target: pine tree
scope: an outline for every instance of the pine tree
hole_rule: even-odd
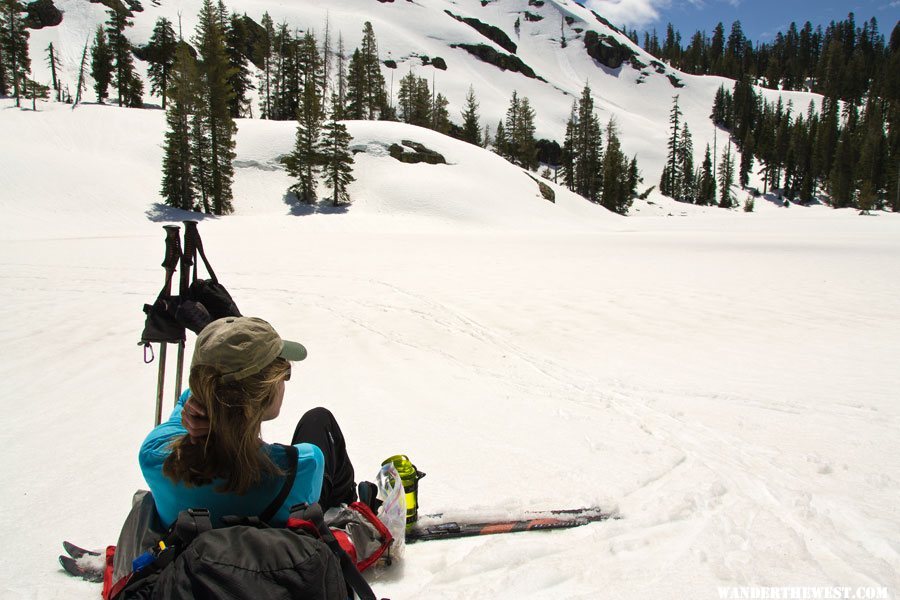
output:
[[[828,181],[828,189],[834,208],[842,208],[854,206],[855,202],[853,192],[855,155],[856,157],[854,135],[849,124],[841,132],[834,157],[833,166]]]
[[[277,61],[275,75],[273,107],[273,120],[295,120],[300,107],[300,103],[303,92],[303,77],[301,59],[300,40],[293,37],[286,23],[282,23],[276,34]]]
[[[684,120],[680,136],[677,161],[679,166],[678,193],[677,199],[684,202],[694,203],[696,200],[696,184],[694,172],[693,151],[692,137],[687,122]]]
[[[350,151],[349,144],[352,139],[344,124],[333,119],[326,122],[323,128],[323,152],[322,157],[326,185],[332,190],[332,202],[334,206],[351,202],[347,188],[355,179],[352,174],[353,155]]]
[[[336,58],[337,60],[335,93],[332,97],[332,116],[334,120],[340,120],[344,119],[347,113],[347,60],[342,35],[339,31]]]
[[[165,111],[167,104],[167,94],[172,78],[172,73],[178,44],[171,22],[162,16],[157,21],[147,47],[148,55],[147,59],[150,64],[148,68],[148,76],[151,94],[159,95],[162,100],[162,107]]]
[[[611,118],[607,126],[606,135],[607,144],[603,157],[602,170],[603,168],[602,189],[600,204],[609,210],[625,215],[631,203],[629,184],[629,162],[622,152],[615,121]]]
[[[247,94],[253,87],[245,54],[249,45],[247,27],[243,18],[233,12],[227,19],[222,19],[227,23],[224,30],[226,53],[228,59],[230,75],[228,81],[233,93],[232,97],[229,103],[229,111],[232,118],[239,118],[245,116],[250,109],[250,101]],[[219,13],[224,17],[225,7],[220,3]]]
[[[104,100],[109,97],[108,89],[112,82],[112,78],[114,70],[112,51],[107,43],[104,28],[98,25],[94,43],[91,49],[91,75],[95,82],[94,89],[98,103],[103,104]]]
[[[680,145],[679,141],[681,117],[682,115],[678,103],[679,95],[673,96],[673,103],[670,113],[669,124],[670,122],[670,135],[667,144],[668,149],[666,169],[664,171],[664,178],[660,182],[660,190],[665,194],[675,198],[679,197],[681,192],[680,187],[681,173],[679,167],[679,149]]]
[[[577,122],[577,104],[574,100],[569,118],[567,122],[561,154],[560,167],[563,177],[563,182],[566,187],[571,190],[575,190],[575,153]]]
[[[447,107],[450,102],[439,92],[435,97],[431,112],[431,129],[443,134],[448,134],[450,130],[451,124]]]
[[[84,46],[81,59],[79,63],[79,72],[76,87],[76,96],[74,100],[73,107],[78,105],[81,101],[82,95],[86,90],[86,77],[85,77],[87,66],[88,47],[89,43],[87,39]]]
[[[16,100],[16,105],[20,107],[20,97],[26,94],[26,87],[27,75],[31,69],[28,40],[30,35],[25,25],[24,13],[26,9],[19,0],[0,0],[0,62],[2,66],[0,78],[0,94],[6,94],[11,90]]]
[[[398,114],[401,120],[406,123],[412,123],[414,116],[414,110],[417,88],[417,78],[410,69],[410,72],[400,80],[400,85],[398,93]]]
[[[266,119],[272,119],[272,89],[275,66],[274,46],[275,40],[275,31],[274,24],[269,13],[265,12],[261,20],[261,26],[263,30],[263,35],[259,42],[259,47],[263,65],[260,75],[258,89],[260,90],[261,118]]]
[[[303,94],[297,116],[297,126],[295,146],[293,151],[285,160],[288,173],[298,180],[289,189],[302,203],[313,204],[317,201],[316,180],[321,164],[319,136],[323,117],[319,82],[321,63],[315,39],[308,31],[301,42],[300,51],[303,79]]]
[[[143,85],[135,70],[132,54],[132,47],[125,34],[125,28],[133,25],[128,19],[124,8],[119,10],[110,8],[106,31],[109,44],[114,60],[114,76],[113,83],[117,91],[118,106],[137,107],[143,107]]]
[[[369,113],[367,105],[366,80],[366,67],[363,56],[357,47],[352,54],[349,61],[347,81],[346,112],[348,118],[357,120],[366,119]]]
[[[495,134],[493,146],[493,151],[501,157],[507,158],[507,135],[501,119],[498,123]]]
[[[884,129],[885,116],[880,102],[873,98],[869,98],[867,102],[864,117],[860,127],[859,144],[859,154],[854,173],[856,179],[855,187],[860,190],[859,203],[861,209],[868,210],[880,205],[884,194],[887,181],[886,172],[888,149]]]
[[[387,104],[385,89],[385,81],[381,71],[375,35],[371,23],[367,21],[364,24],[361,51],[363,79],[363,94],[366,119],[376,119]]]
[[[752,129],[748,129],[747,133],[741,146],[741,159],[739,169],[739,183],[743,189],[749,185],[749,175],[753,166],[755,146],[755,140]]]
[[[191,119],[197,108],[198,89],[199,83],[196,63],[185,43],[177,45],[176,56],[170,75],[168,90],[170,101],[166,109],[166,121],[169,129],[165,134],[163,168],[163,177],[161,193],[167,205],[186,210],[193,210],[196,196],[191,147]]]
[[[475,96],[474,88],[470,85],[466,98],[466,102],[465,107],[462,112],[463,125],[462,126],[462,139],[477,146],[481,140],[481,130],[478,111],[479,105]]]
[[[200,13],[194,41],[200,57],[198,69],[201,84],[198,96],[199,104],[195,120],[195,128],[200,135],[194,141],[202,146],[196,151],[195,162],[199,157],[200,165],[194,164],[201,170],[202,176],[198,181],[204,203],[204,209],[218,215],[232,213],[232,184],[236,126],[229,112],[229,104],[234,93],[229,84],[230,69],[225,47],[224,32],[221,25],[221,16],[210,0],[204,0]]]
[[[603,182],[603,163],[602,134],[599,121],[594,111],[594,104],[589,85],[586,84],[577,106],[577,118],[575,122],[575,130],[573,154],[573,170],[574,186],[573,191],[593,202],[600,202]]]
[[[629,165],[628,176],[628,193],[629,205],[638,194],[638,186],[643,180],[641,176],[637,161],[637,156],[634,155]]]
[[[333,56],[329,14],[326,10],[326,18],[324,30],[324,37],[322,43],[322,49],[321,53],[322,61],[321,77],[319,94],[323,101],[323,107],[325,104],[325,100],[330,98],[334,95],[330,93],[331,74],[332,60]]]
[[[713,173],[711,153],[709,145],[707,143],[704,159],[702,163],[698,180],[698,194],[697,203],[701,205],[713,205],[716,201],[716,182]]]
[[[722,157],[719,170],[719,192],[720,198],[719,203],[719,207],[729,209],[734,207],[734,197],[732,191],[732,187],[734,180],[734,160],[731,151],[731,145],[729,141]]]
[[[505,123],[506,147],[506,157],[512,162],[526,169],[536,168],[536,141],[534,137],[535,128],[534,123],[534,112],[527,98],[519,99],[517,91],[513,91],[509,106],[507,110]]]
[[[58,72],[61,66],[61,65],[58,55],[55,50],[52,42],[49,44],[47,49],[48,53],[47,62],[51,72],[53,89],[56,93],[56,97],[57,101],[61,101],[61,86],[58,77]]]

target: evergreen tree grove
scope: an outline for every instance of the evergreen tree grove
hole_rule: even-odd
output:
[[[27,75],[31,69],[28,40],[30,34],[25,25],[24,15],[25,7],[19,0],[0,0],[0,95],[5,95],[12,91],[19,107],[21,97],[26,93]]]
[[[196,63],[190,53],[186,44],[180,44],[176,51],[176,57],[171,73],[170,83],[168,87],[170,98],[166,111],[166,121],[169,129],[165,134],[163,168],[163,177],[161,194],[168,205],[185,210],[194,210],[196,197],[191,146],[191,119],[197,108],[196,103],[199,82]]]
[[[130,107],[143,107],[143,85],[135,70],[131,45],[125,34],[125,29],[133,24],[128,20],[124,7],[120,10],[110,8],[106,31],[109,44],[114,60],[114,75],[113,82],[116,88],[118,105]]]
[[[198,98],[198,108],[194,120],[195,169],[200,169],[201,177],[197,180],[204,203],[204,210],[219,215],[232,213],[232,184],[236,126],[228,109],[234,93],[228,81],[232,71],[225,50],[225,41],[219,12],[210,0],[204,0],[201,10],[194,40],[200,57],[198,68],[200,82]]]
[[[94,89],[98,103],[103,104],[105,99],[109,97],[108,89],[111,84],[114,70],[112,51],[107,43],[105,30],[102,26],[98,26],[95,36],[94,44],[91,48],[91,75],[94,80]]]
[[[168,91],[172,78],[172,70],[175,60],[176,50],[178,45],[171,22],[165,18],[160,18],[155,26],[147,47],[147,59],[150,64],[148,68],[148,76],[151,86],[150,90],[152,94],[160,95],[162,101],[162,108],[166,109]]]
[[[288,173],[298,181],[289,188],[302,203],[311,204],[317,201],[316,180],[321,164],[321,157],[319,136],[323,117],[322,104],[318,82],[319,70],[321,65],[315,40],[308,32],[304,39],[302,53],[307,69],[303,83],[302,99],[297,115],[297,125],[295,146],[293,151],[285,160]]]

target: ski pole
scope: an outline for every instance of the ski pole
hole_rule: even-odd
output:
[[[171,294],[171,280],[181,255],[180,228],[175,225],[168,225],[163,227],[166,231],[165,250],[165,257],[162,265],[166,271],[166,286],[163,294],[168,298]],[[155,419],[155,425],[159,425],[161,421],[164,389],[167,348],[167,342],[160,342],[159,368],[158,368],[157,391]]]
[[[188,295],[189,287],[189,268],[194,262],[194,257],[196,250],[194,237],[196,233],[197,221],[184,221],[185,228],[184,241],[184,247],[180,257],[180,267],[179,294],[181,302],[184,302]],[[179,344],[177,357],[176,376],[175,402],[177,403],[182,391],[184,357],[186,340],[181,340]]]

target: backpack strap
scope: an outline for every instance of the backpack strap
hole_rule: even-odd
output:
[[[284,448],[289,462],[289,466],[286,474],[284,483],[276,497],[272,501],[263,511],[259,516],[260,521],[267,523],[275,516],[288,497],[292,489],[296,476],[299,453],[298,449],[292,446],[277,444]]]
[[[355,565],[349,555],[345,552],[324,521],[324,515],[320,504],[307,505],[302,504],[291,507],[291,521],[296,520],[301,527],[304,522],[314,525],[320,538],[339,559],[343,575],[346,581],[361,600],[378,600],[373,591]]]

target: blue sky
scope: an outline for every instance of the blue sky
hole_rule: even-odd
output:
[[[808,20],[815,26],[820,24],[824,27],[830,22],[844,19],[850,11],[855,13],[857,24],[874,16],[878,21],[880,31],[887,39],[900,17],[900,0],[665,0],[581,0],[614,23],[642,31],[656,28],[662,39],[669,21],[680,31],[685,44],[696,30],[704,30],[709,34],[720,20],[725,26],[727,34],[733,21],[740,20],[745,34],[754,42],[771,41],[775,33],[786,30],[792,20],[798,23],[798,27]]]

